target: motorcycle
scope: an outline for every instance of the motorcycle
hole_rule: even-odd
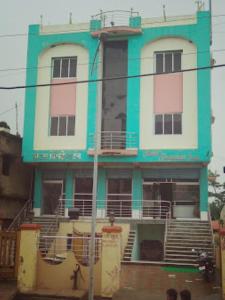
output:
[[[199,270],[206,282],[210,282],[213,280],[215,271],[214,265],[212,260],[209,256],[207,252],[202,250],[197,251],[194,249],[192,249],[192,253],[193,252],[197,253],[198,257],[198,268]]]

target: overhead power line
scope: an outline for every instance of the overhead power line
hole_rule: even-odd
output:
[[[211,69],[225,67],[225,64],[218,64],[218,65],[193,68],[184,69],[179,71],[172,72],[156,73],[150,73],[134,75],[124,76],[120,76],[103,78],[86,80],[75,81],[69,82],[55,83],[51,83],[35,84],[31,85],[11,86],[7,86],[9,87],[4,86],[0,86],[0,90],[9,90],[24,89],[38,87],[58,86],[63,85],[79,84],[86,83],[91,83],[108,81],[124,79],[129,79],[143,77],[153,76],[157,75],[161,75],[177,73],[182,73],[194,71],[198,71]]]
[[[20,71],[35,70],[48,69],[53,68],[53,66],[47,65],[46,66],[28,67],[9,68],[4,68],[0,69],[0,72],[11,72]],[[222,49],[206,50],[195,52],[197,51],[192,52],[182,53],[182,56],[194,55],[208,53],[208,52],[212,53],[225,52],[225,48],[223,49],[222,47]],[[153,60],[154,58],[154,56],[147,56],[143,57],[131,57],[127,60],[129,61],[138,60],[142,61],[143,60]],[[93,65],[93,62],[86,62],[82,63],[77,63],[77,66],[88,65]],[[97,62],[95,62],[95,65],[101,64],[103,62],[101,61]]]

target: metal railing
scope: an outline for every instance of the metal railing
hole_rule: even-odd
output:
[[[118,149],[136,149],[137,147],[137,137],[136,133],[132,132],[120,131],[102,131],[100,140],[101,142],[100,148],[103,149],[113,150]],[[94,148],[95,142],[95,137],[92,133],[90,136],[90,142],[91,148]]]
[[[103,12],[101,9],[100,13],[92,16],[92,19],[99,20],[101,20],[103,29],[104,27],[123,26],[129,26],[129,21],[130,17],[134,17],[139,15],[140,14],[132,9],[130,11],[124,10],[115,10],[107,11]]]
[[[32,209],[32,200],[30,199],[28,200],[27,200],[23,207],[21,209],[13,220],[11,224],[9,226],[7,230],[7,231],[18,230],[18,229],[23,222],[24,224],[24,222],[29,215]]]
[[[123,199],[117,200],[113,199],[108,199],[104,201],[97,200],[97,204],[100,209],[104,207],[104,211],[101,216],[98,215],[99,218],[103,218],[108,216],[112,211],[116,217],[123,218],[128,218],[132,217],[132,211],[135,206],[135,219],[147,219],[145,218],[165,219],[168,217],[168,213],[171,217],[171,204],[169,201],[157,200],[137,200]],[[70,208],[79,208],[79,216],[84,217],[90,217],[92,214],[92,200],[88,199],[59,199],[59,211],[58,213],[61,217],[65,215],[65,207]]]
[[[213,258],[215,258],[216,254],[215,240],[214,237],[212,222],[211,213],[210,207],[208,204],[208,219],[210,224],[210,228],[212,237],[213,247]]]
[[[166,246],[168,234],[168,229],[171,219],[171,212],[170,210],[167,214],[165,223],[165,227],[164,240],[164,245],[163,249],[164,253],[164,259],[165,261],[166,251]]]
[[[85,265],[89,265],[89,253],[91,236],[76,236],[72,235],[69,236],[46,235],[39,239],[38,244],[42,256],[44,260],[50,263],[55,264],[62,262],[65,260],[70,252],[74,253],[75,256],[79,263]],[[95,237],[95,262],[100,258],[101,253],[102,237]]]

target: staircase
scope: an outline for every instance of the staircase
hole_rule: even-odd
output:
[[[128,238],[128,241],[124,251],[123,261],[126,262],[132,261],[131,260],[132,252],[135,238],[136,232],[134,230],[130,230]]]
[[[171,220],[168,226],[167,233],[167,237],[165,245],[165,255],[164,260],[168,263],[175,265],[196,266],[197,264],[197,254],[192,251],[193,248],[197,250],[205,250],[214,260],[214,255],[212,235],[211,230],[210,224],[208,221],[192,220],[188,221],[182,220]]]
[[[34,217],[33,219],[33,223],[38,224],[41,226],[40,232],[39,249],[41,250],[42,254],[47,254],[48,250],[54,239],[55,238],[49,239],[45,239],[44,236],[54,236],[57,234],[59,226],[59,220],[56,216],[50,217],[41,216],[39,217]]]

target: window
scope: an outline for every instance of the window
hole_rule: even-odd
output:
[[[75,135],[76,103],[76,85],[75,81],[76,79],[77,57],[60,57],[58,58],[53,58],[52,62],[53,68],[51,84],[52,82],[53,84],[51,87],[51,94],[50,117],[50,136],[71,136]],[[63,82],[64,83],[72,83],[67,85],[56,85]]]
[[[51,117],[51,122],[50,135],[53,136],[71,136],[75,134],[75,116],[53,116],[55,117]]]
[[[175,51],[171,51],[155,52],[155,72],[158,73],[154,78],[154,104],[155,126],[155,134],[159,135],[160,134],[170,135],[173,134],[182,134],[182,124],[183,102],[183,76],[182,72],[178,73],[174,73],[173,72],[180,71],[181,69],[181,60],[182,50],[177,50]],[[172,75],[167,73],[173,73]]]
[[[77,61],[77,57],[65,57],[61,58],[53,58],[53,73],[52,77],[55,78],[67,78],[76,77],[76,71]]]
[[[155,117],[155,133],[156,135],[163,134],[182,134],[182,114],[156,114]]]
[[[159,52],[155,52],[156,73],[167,73],[179,71],[181,70],[181,59],[182,51],[180,50],[176,51],[169,51]]]

